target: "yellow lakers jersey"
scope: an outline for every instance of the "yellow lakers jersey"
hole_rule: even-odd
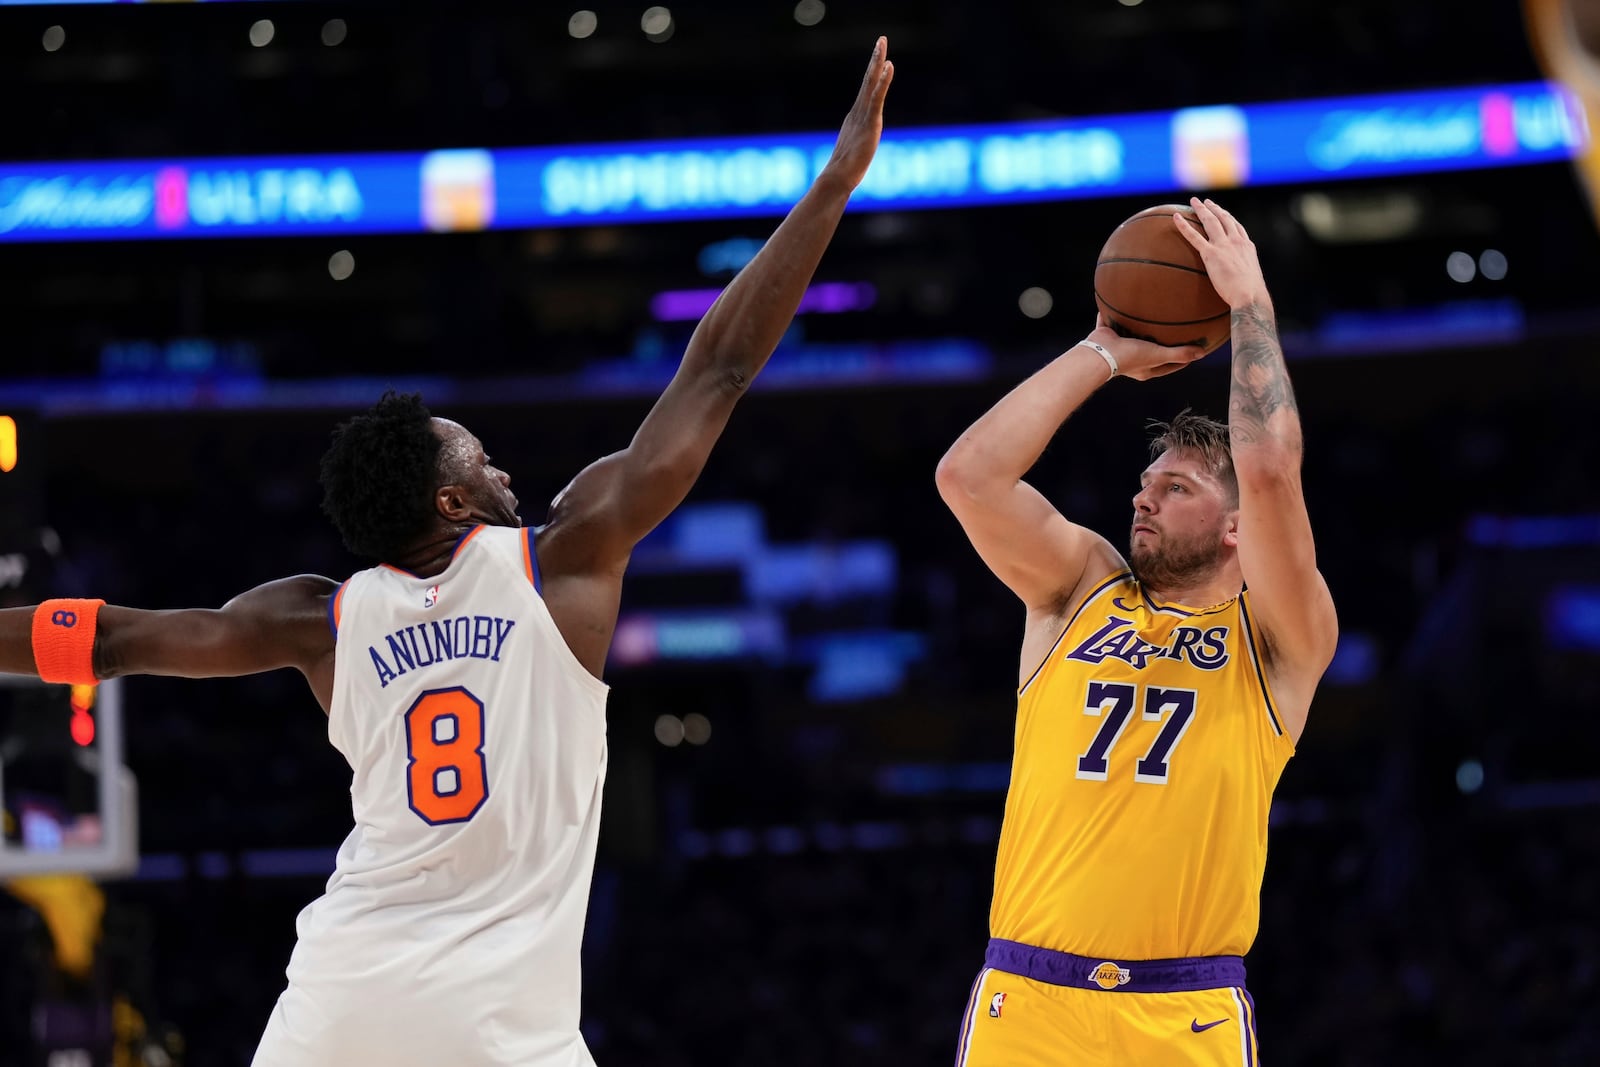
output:
[[[1077,607],[1048,656],[1020,690],[1013,767],[998,853],[990,935],[1078,955],[1139,959],[1245,954],[1256,935],[1271,795],[1294,746],[1277,713],[1264,673],[1259,633],[1254,633],[1248,594],[1204,609],[1153,602],[1130,574],[1109,577]]]

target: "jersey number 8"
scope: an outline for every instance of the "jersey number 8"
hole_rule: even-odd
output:
[[[465,822],[474,816],[488,796],[487,765],[484,755],[484,704],[464,687],[424,691],[403,717],[407,741],[407,788],[410,808],[427,824],[436,825]]]

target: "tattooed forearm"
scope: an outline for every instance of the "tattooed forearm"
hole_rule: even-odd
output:
[[[1273,441],[1298,453],[1301,446],[1298,412],[1285,364],[1271,307],[1251,303],[1232,312],[1232,340],[1233,348],[1229,427],[1233,446],[1248,445]]]

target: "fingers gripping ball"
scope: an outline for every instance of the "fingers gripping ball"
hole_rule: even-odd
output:
[[[1201,225],[1190,208],[1177,205],[1162,205],[1142,210],[1118,226],[1104,246],[1097,261],[1094,284],[1097,307],[1116,332],[1167,346],[1197,345],[1210,353],[1227,340],[1230,330],[1230,308],[1213,287],[1200,256],[1176,229],[1171,216],[1180,213],[1197,226]]]

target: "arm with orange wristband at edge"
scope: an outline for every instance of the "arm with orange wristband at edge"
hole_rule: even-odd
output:
[[[192,678],[233,677],[292,666],[304,674],[325,711],[332,697],[334,638],[328,623],[328,603],[338,584],[320,576],[303,575],[266,583],[232,599],[220,609],[143,610],[79,600],[48,601],[43,605],[0,610],[0,673],[35,675],[53,681],[89,683],[133,673]]]

